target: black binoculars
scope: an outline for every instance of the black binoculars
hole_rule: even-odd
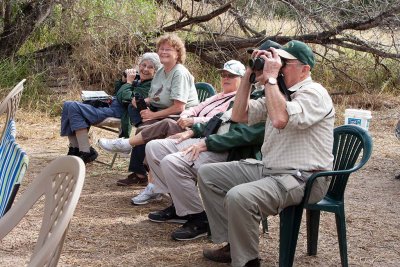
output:
[[[258,71],[263,70],[265,62],[266,61],[262,58],[258,57],[254,58],[249,59],[248,64],[253,71]]]

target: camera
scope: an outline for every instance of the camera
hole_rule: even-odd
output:
[[[255,57],[257,58],[252,59],[254,58],[249,59],[248,64],[253,71],[258,71],[263,70],[265,62],[265,60],[259,57]]]
[[[145,101],[143,96],[137,93],[134,94],[134,95],[136,103],[136,106],[139,112],[143,110],[147,109],[147,105]]]
[[[140,80],[140,75],[137,71],[134,79],[135,80]],[[122,74],[124,78],[127,78],[127,74],[126,71],[123,71]]]

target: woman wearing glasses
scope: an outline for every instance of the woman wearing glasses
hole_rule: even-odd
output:
[[[93,162],[98,156],[97,152],[90,144],[88,134],[88,128],[92,125],[100,122],[109,117],[121,118],[123,124],[129,124],[129,121],[124,123],[125,120],[129,120],[125,105],[126,101],[129,103],[135,93],[147,96],[150,88],[151,82],[156,72],[161,67],[160,59],[157,53],[146,53],[140,58],[139,69],[139,79],[135,81],[136,71],[132,69],[126,70],[126,77],[122,77],[122,79],[116,82],[115,87],[116,99],[113,100],[109,106],[99,107],[77,101],[66,101],[63,105],[61,119],[61,136],[67,136],[69,141],[69,146],[68,155],[74,155],[82,158],[85,163]],[[124,134],[129,136],[129,132]]]
[[[184,65],[186,57],[186,50],[183,42],[176,34],[165,34],[158,39],[156,46],[160,60],[163,65],[156,73],[152,82],[148,97],[144,99],[147,105],[146,109],[140,111],[140,115],[142,119],[142,123],[138,125],[137,134],[151,125],[171,115],[175,115],[179,114],[188,108],[198,105],[198,98],[193,77]],[[147,184],[147,172],[143,163],[145,156],[145,144],[134,146],[123,152],[131,151],[131,155],[129,167],[130,175],[125,179],[118,181],[118,185]],[[135,101],[132,101],[132,105],[135,105]],[[104,148],[101,141],[100,146]]]

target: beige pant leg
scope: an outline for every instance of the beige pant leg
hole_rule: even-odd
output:
[[[263,166],[261,162],[257,164],[244,164],[241,162],[235,161],[233,162],[229,162],[210,164],[201,166],[198,171],[198,184],[210,225],[212,240],[216,243],[228,242],[228,215],[225,208],[224,201],[226,195],[229,190],[235,186],[244,183],[251,182],[255,180],[261,179]]]
[[[154,179],[155,188],[154,193],[170,193],[178,215],[183,216],[189,214],[197,213],[203,211],[203,208],[196,184],[197,169],[201,165],[208,162],[218,162],[226,160],[228,153],[216,153],[207,151],[200,153],[199,158],[195,161],[188,161],[187,158],[182,156],[181,150],[193,144],[198,143],[201,139],[192,138],[184,141],[178,144],[173,139],[154,140],[149,142],[146,146],[146,152],[147,162]]]
[[[228,153],[218,153],[207,151],[200,153],[198,158],[194,161],[188,160],[188,156],[179,152],[165,156],[162,160],[160,165],[175,207],[177,215],[182,216],[199,213],[204,210],[201,198],[200,197],[197,186],[197,172],[199,167],[205,164],[226,161]],[[187,147],[187,144],[182,144],[182,147]]]
[[[156,140],[153,140],[146,144],[145,152],[146,154],[146,161],[148,165],[153,178],[153,183],[155,186],[154,193],[169,193],[168,187],[165,182],[165,178],[162,172],[160,165],[161,160],[167,155],[173,153],[180,151],[176,145],[174,140],[166,139],[160,139]]]
[[[264,176],[262,173],[262,165],[258,164],[243,161],[236,162],[207,165],[199,169],[199,187],[204,202],[210,225],[213,241],[219,243],[226,241],[230,243],[232,261],[231,266],[244,266],[246,262],[258,257],[259,231],[259,224],[261,219],[271,215],[275,215],[284,207],[300,203],[304,193],[304,184],[300,184],[292,175],[270,176]]]

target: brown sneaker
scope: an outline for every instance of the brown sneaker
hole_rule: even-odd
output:
[[[117,181],[117,185],[120,186],[132,186],[134,185],[147,186],[148,182],[148,178],[147,175],[143,178],[136,176],[138,175],[134,173],[130,173],[127,178],[123,179]]]
[[[231,262],[230,247],[230,245],[228,244],[221,248],[207,248],[203,249],[203,256],[208,259],[215,262],[226,263],[227,263]]]

